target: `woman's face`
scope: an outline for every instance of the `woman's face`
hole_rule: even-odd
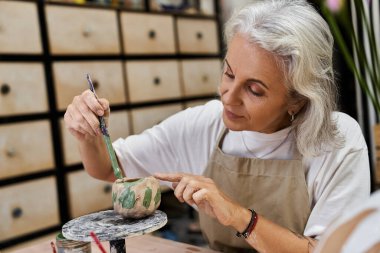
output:
[[[223,118],[226,127],[234,131],[248,130],[266,133],[272,133],[290,125],[290,121],[287,91],[285,84],[285,78],[283,73],[277,64],[273,55],[265,50],[254,44],[250,43],[241,35],[236,35],[230,42],[224,65],[223,74],[220,89],[221,99],[224,107]]]

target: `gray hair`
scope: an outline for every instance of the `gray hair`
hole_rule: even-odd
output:
[[[336,123],[332,116],[332,112],[336,110],[337,92],[332,64],[333,46],[334,40],[328,25],[312,6],[303,0],[271,0],[258,2],[249,5],[234,13],[225,26],[225,38],[227,46],[236,34],[244,35],[249,41],[258,45],[275,56],[279,65],[284,70],[289,98],[297,100],[302,99],[306,100],[306,104],[296,117],[292,124],[296,137],[296,142],[299,152],[305,156],[315,156],[321,154],[328,147],[337,147],[343,145],[343,139],[337,129]]]

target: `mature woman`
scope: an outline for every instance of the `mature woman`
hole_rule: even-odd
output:
[[[223,74],[219,89],[221,101],[212,101],[202,106],[188,109],[173,116],[139,135],[117,140],[114,145],[120,163],[127,177],[140,177],[154,174],[159,179],[171,182],[177,199],[199,208],[202,230],[212,248],[229,252],[296,252],[306,252],[311,249],[330,221],[341,211],[361,202],[369,197],[369,167],[367,147],[358,124],[346,114],[334,112],[336,95],[332,65],[333,40],[327,24],[315,10],[303,0],[277,0],[260,2],[245,7],[235,14],[226,25],[225,33],[228,49],[224,62]],[[88,173],[94,177],[111,181],[115,180],[99,129],[97,115],[109,115],[109,105],[106,99],[96,100],[89,90],[74,98],[65,115],[66,126],[78,140],[84,165]]]

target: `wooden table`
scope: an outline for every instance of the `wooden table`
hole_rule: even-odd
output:
[[[205,248],[203,248],[183,243],[181,243],[149,235],[145,235],[126,239],[126,253],[186,253],[212,253],[218,252]],[[48,241],[21,249],[14,252],[15,253],[52,253],[52,250],[50,244],[51,241],[56,241],[53,239]],[[95,243],[92,243],[92,253],[102,253],[97,247]],[[108,253],[109,250],[109,246],[108,242],[102,242],[102,243]]]

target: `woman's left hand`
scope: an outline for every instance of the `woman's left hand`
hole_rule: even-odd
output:
[[[229,226],[233,226],[232,222],[235,220],[234,218],[241,207],[222,192],[217,187],[212,179],[201,176],[182,173],[155,173],[154,177],[161,180],[172,182],[175,195],[180,202],[185,202],[191,205],[195,204],[200,210],[205,212],[208,215],[218,220],[222,225]]]

